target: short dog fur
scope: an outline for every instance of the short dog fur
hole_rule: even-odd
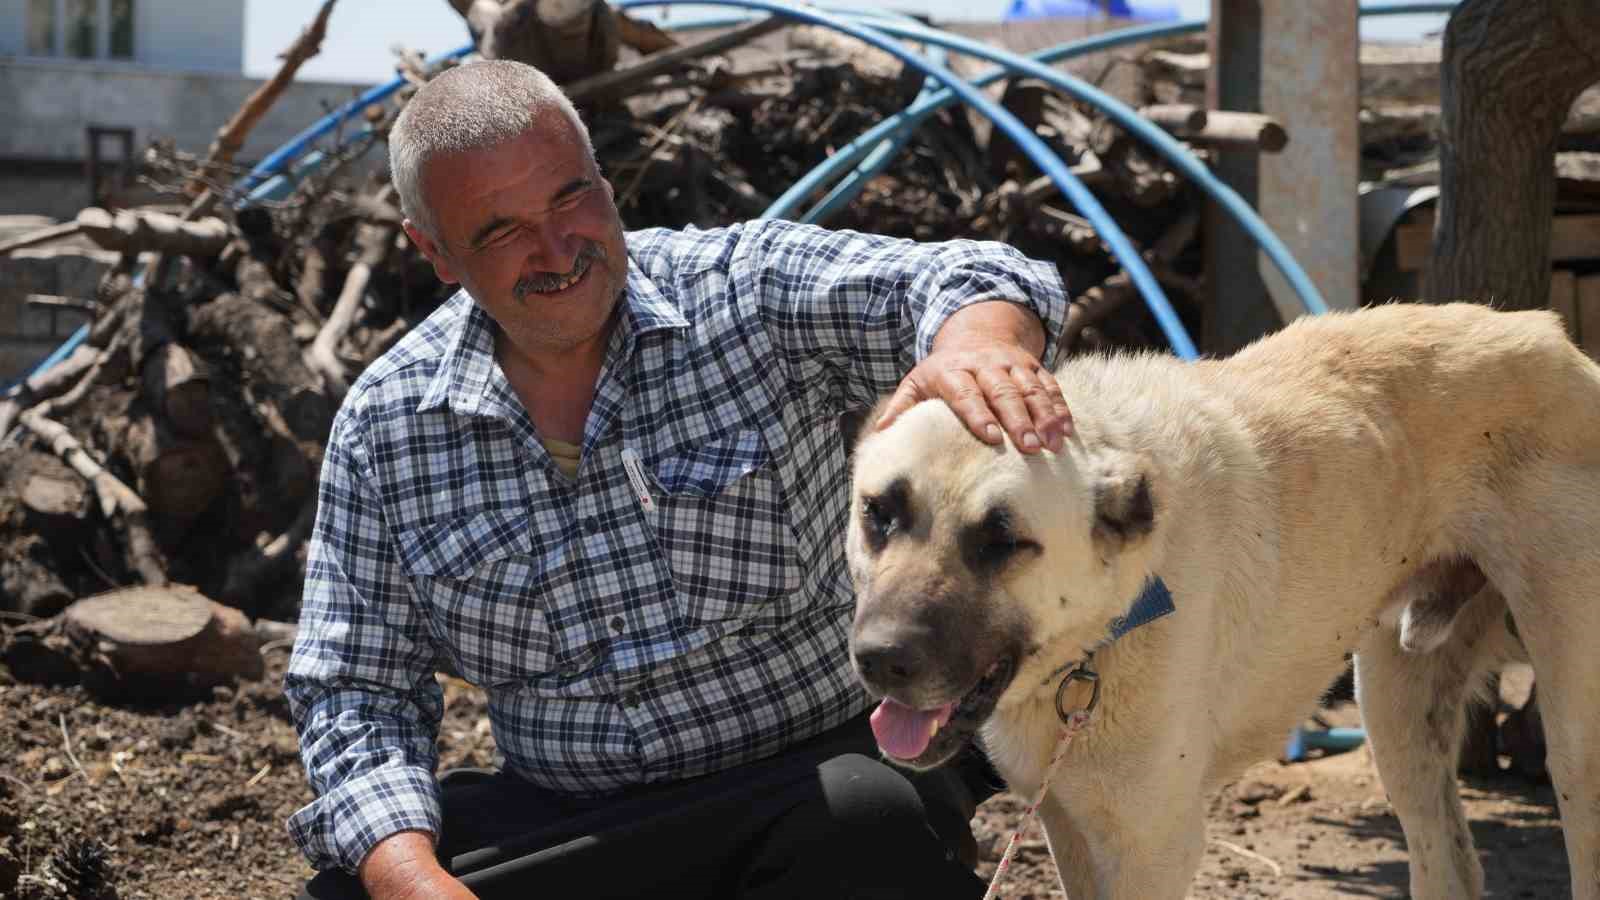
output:
[[[1510,657],[1529,658],[1535,671],[1576,899],[1600,900],[1600,366],[1575,349],[1553,313],[1494,311],[1479,304],[1395,305],[1302,319],[1227,359],[1188,363],[1156,354],[1074,358],[1057,372],[1076,425],[1062,452],[1031,456],[978,442],[942,403],[923,403],[856,445],[848,557],[858,599],[850,652],[865,685],[933,737],[899,742],[911,767],[939,765],[976,734],[1013,791],[1035,792],[1061,732],[1054,701],[1061,668],[1096,648],[1152,575],[1169,586],[1177,610],[1097,650],[1101,705],[1071,747],[1040,810],[1065,891],[1072,900],[1179,900],[1203,855],[1205,798],[1250,763],[1273,755],[1355,652],[1358,700],[1376,764],[1408,841],[1412,897],[1424,900],[1480,897],[1483,877],[1456,791],[1455,764],[1467,704],[1488,673]]]

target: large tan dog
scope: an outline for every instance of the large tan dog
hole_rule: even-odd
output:
[[[924,403],[857,445],[848,554],[858,596],[851,655],[866,686],[885,699],[874,721],[884,753],[914,767],[937,766],[980,730],[985,748],[1016,793],[1036,791],[1061,732],[1055,701],[1062,668],[1091,652],[1103,691],[1095,716],[1072,744],[1040,810],[1070,900],[1181,899],[1202,855],[1205,796],[1252,762],[1272,755],[1356,651],[1359,703],[1382,779],[1407,836],[1413,898],[1451,900],[1481,896],[1482,873],[1460,806],[1453,769],[1466,705],[1485,672],[1526,648],[1536,673],[1576,899],[1600,900],[1600,369],[1572,346],[1554,314],[1458,306],[1397,305],[1304,319],[1226,360],[1189,363],[1150,354],[1074,359],[1057,373],[1077,424],[1062,453],[1030,457],[975,441],[942,403]],[[1177,611],[1101,645],[1152,577],[1168,586]]]

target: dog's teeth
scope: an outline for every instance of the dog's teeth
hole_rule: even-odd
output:
[[[930,739],[937,734],[941,726],[937,718],[930,720],[929,735]]]

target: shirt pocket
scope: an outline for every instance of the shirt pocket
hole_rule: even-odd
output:
[[[545,615],[538,603],[543,568],[534,555],[531,516],[511,511],[489,511],[465,515],[397,532],[400,560],[424,604],[435,639],[446,649],[467,681],[487,688],[553,673],[557,666],[556,652]]]
[[[796,610],[803,578],[790,511],[772,458],[758,429],[739,430],[702,444],[677,450],[659,459],[653,472],[664,493],[657,519],[656,535],[672,574],[678,611],[692,625],[707,625],[735,620],[754,627],[775,625]]]

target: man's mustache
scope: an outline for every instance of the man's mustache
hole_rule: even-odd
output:
[[[572,269],[564,273],[536,273],[519,279],[513,287],[514,294],[519,301],[525,300],[529,294],[552,292],[568,280],[584,273],[590,265],[598,261],[604,261],[606,257],[605,249],[600,244],[591,241],[584,244],[577,255]]]

